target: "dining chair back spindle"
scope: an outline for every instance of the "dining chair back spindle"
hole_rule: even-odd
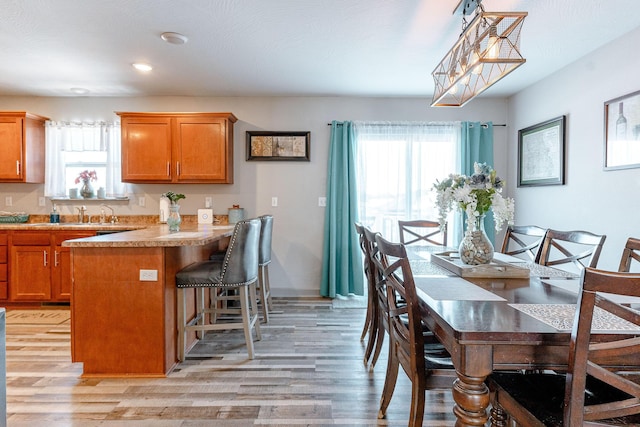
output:
[[[632,273],[609,272],[588,267],[582,273],[582,286],[573,320],[569,350],[567,374],[495,372],[490,376],[488,383],[493,392],[491,416],[492,426],[504,426],[509,419],[522,426],[564,426],[571,427],[615,425],[640,425],[640,386],[631,372],[640,369],[638,358],[640,350],[640,313],[620,302],[620,296],[640,297],[640,274]],[[628,333],[612,335],[611,340],[597,343],[591,336],[603,330],[614,330]],[[615,294],[617,302],[613,302],[610,295],[605,296],[600,293]]]
[[[636,238],[630,237],[627,241],[621,257],[621,259],[618,271],[621,272],[629,272],[633,270],[640,271],[640,267],[633,268],[632,265],[634,260],[640,263],[640,239]]]
[[[535,262],[542,265],[547,266],[565,269],[572,269],[578,274],[582,272],[585,267],[596,267],[606,236],[604,235],[599,235],[586,231],[561,231],[549,229],[546,232],[539,251],[538,252]]]
[[[412,393],[408,426],[422,426],[425,404],[425,390],[436,388],[450,389],[456,377],[450,358],[434,358],[425,353],[425,342],[418,297],[408,256],[404,245],[387,241],[380,235],[376,235],[376,241],[379,253],[379,266],[382,278],[380,286],[386,289],[389,342],[389,354],[386,377],[380,404],[378,418],[384,418],[395,388],[399,367],[401,366],[411,381]]]
[[[399,220],[398,223],[399,228],[400,242],[406,245],[421,244],[439,246],[446,246],[447,242],[447,229],[446,224],[442,229],[438,221],[424,220]]]
[[[523,226],[511,225],[507,227],[501,250],[503,254],[524,258],[530,261],[535,261],[538,252],[546,231],[546,229],[533,225],[525,225]]]

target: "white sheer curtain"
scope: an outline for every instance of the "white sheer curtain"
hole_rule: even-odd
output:
[[[446,178],[450,173],[458,172],[460,139],[460,122],[433,123],[429,122],[356,122],[354,124],[356,139],[357,174],[358,180],[359,216],[361,222],[393,241],[399,241],[397,220],[402,219],[438,219],[438,212],[435,203],[435,195],[432,191],[433,182]],[[449,230],[452,237],[456,235],[455,230]]]
[[[127,186],[121,182],[121,147],[120,126],[119,122],[94,122],[90,123],[62,122],[47,121],[45,130],[46,134],[45,194],[48,197],[66,197],[65,178],[65,168],[64,151],[103,151],[107,152],[106,175],[106,186],[105,190],[107,196],[121,196],[127,194]]]

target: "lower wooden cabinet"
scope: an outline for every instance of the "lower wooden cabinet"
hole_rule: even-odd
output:
[[[0,300],[6,300],[8,297],[8,237],[6,232],[0,232]]]
[[[71,288],[70,249],[60,246],[64,240],[93,236],[96,232],[90,231],[78,231],[74,232],[62,231],[47,232],[29,231],[15,231],[9,233],[9,265],[8,300],[15,302],[70,302]]]

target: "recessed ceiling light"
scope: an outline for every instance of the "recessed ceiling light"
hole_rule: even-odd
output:
[[[161,34],[161,38],[166,42],[172,44],[180,45],[184,44],[188,41],[187,37],[179,33],[173,32],[165,32]]]
[[[80,95],[88,94],[90,92],[88,89],[79,87],[72,87],[74,88],[70,88],[70,91],[75,94]]]
[[[140,71],[145,72],[150,72],[153,68],[151,65],[143,63],[135,63],[134,62],[133,67]]]

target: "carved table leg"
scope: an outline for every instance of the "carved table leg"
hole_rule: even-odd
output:
[[[453,397],[456,404],[454,408],[454,414],[457,416],[456,427],[470,426],[484,426],[488,420],[486,409],[489,406],[490,398],[488,387],[484,383],[486,377],[469,377],[458,373],[458,379],[455,380],[453,386]]]

